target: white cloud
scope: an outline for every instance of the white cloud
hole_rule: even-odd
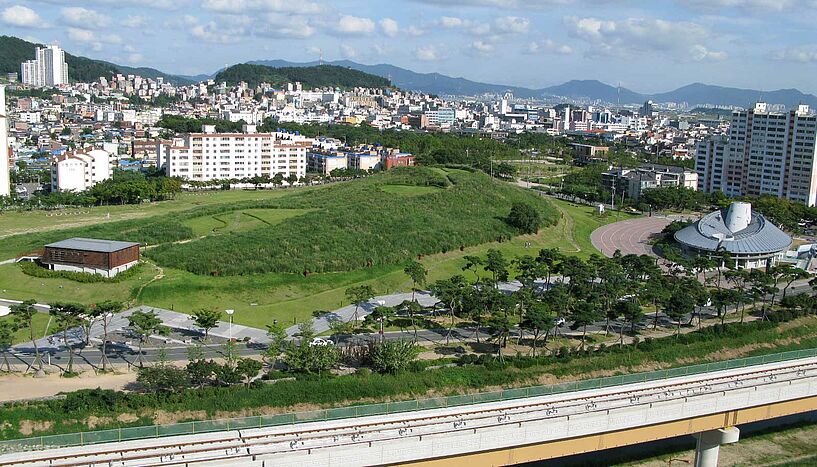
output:
[[[239,41],[239,36],[243,35],[245,31],[241,28],[239,28],[229,31],[223,26],[211,21],[205,24],[197,24],[191,28],[190,33],[193,38],[203,41],[212,43],[225,44],[235,43]]]
[[[204,9],[221,12],[230,13],[240,11],[244,12],[251,11],[284,12],[302,14],[313,14],[320,13],[323,9],[319,4],[311,2],[305,1],[273,0],[204,0],[200,6]]]
[[[530,22],[527,18],[512,16],[506,16],[504,17],[498,18],[494,21],[493,30],[496,33],[516,34],[520,34],[528,32]]]
[[[121,24],[126,27],[131,28],[140,28],[145,27],[148,23],[147,18],[143,16],[134,15],[130,15],[122,20]]]
[[[424,30],[416,26],[412,25],[411,25],[404,29],[405,33],[411,36],[420,36],[424,34]]]
[[[604,20],[590,17],[581,18],[575,16],[564,19],[570,36],[583,40],[588,44],[588,55],[612,55],[631,58],[643,53],[669,54],[672,58],[684,60],[724,60],[727,53],[710,49],[700,45],[702,42],[713,43],[713,35],[710,30],[703,26],[692,22],[677,22],[648,18],[632,18],[621,20]]]
[[[781,12],[789,10],[798,4],[796,0],[677,0],[681,5],[695,10],[706,11],[712,11],[727,8],[734,8],[746,12],[755,14],[773,12]]]
[[[543,8],[574,3],[574,0],[414,0],[423,3],[435,5],[446,6],[458,5],[465,6],[474,6],[508,8]]]
[[[299,15],[294,15],[275,13],[267,13],[259,24],[255,24],[253,31],[257,35],[269,37],[296,39],[302,39],[310,37],[316,32],[315,28],[311,25],[308,17]]]
[[[375,25],[374,21],[368,18],[359,17],[348,15],[342,15],[335,26],[335,31],[342,34],[355,35],[367,35],[373,33],[375,29]]]
[[[67,7],[61,9],[61,19],[64,23],[81,28],[107,28],[111,23],[111,18],[94,10],[78,7]]]
[[[527,47],[527,53],[534,54],[545,52],[562,55],[568,55],[573,54],[574,50],[568,45],[556,42],[549,38],[541,41],[531,41]]]
[[[2,15],[0,15],[2,22],[8,25],[20,27],[32,27],[36,28],[41,27],[47,27],[47,26],[35,11],[27,7],[19,5],[13,5],[3,10]]]
[[[140,63],[144,61],[144,58],[142,54],[138,53],[132,53],[127,56],[127,60],[129,63],[136,64]]]
[[[116,34],[109,34],[99,35],[94,31],[86,29],[69,27],[68,30],[68,38],[73,41],[89,46],[92,50],[97,51],[102,50],[105,44],[121,44],[122,40],[120,36]]]
[[[492,22],[482,22],[465,19],[459,17],[443,16],[436,23],[445,29],[462,30],[476,36],[495,36],[521,34],[527,33],[530,26],[530,20],[524,17],[510,16],[506,16],[497,18]]]
[[[349,45],[345,44],[340,44],[339,48],[340,50],[341,57],[347,59],[355,59],[358,55],[356,49]]]
[[[77,28],[68,28],[68,35],[69,39],[79,42],[87,43],[97,41],[96,36],[93,31],[85,29]]]
[[[776,51],[771,54],[771,58],[778,61],[783,61],[801,63],[817,63],[817,46],[802,46],[798,47],[791,47]]]
[[[435,61],[443,59],[444,55],[440,49],[433,45],[428,45],[426,46],[422,46],[414,49],[413,54],[416,59],[423,61]]]
[[[383,33],[390,37],[396,37],[399,32],[399,27],[398,23],[394,19],[388,18],[383,18],[379,23]]]
[[[721,51],[713,51],[708,49],[704,46],[700,44],[695,44],[690,49],[690,53],[692,60],[697,61],[722,61],[728,58],[728,53]]]
[[[495,48],[492,44],[485,42],[481,40],[478,40],[473,42],[469,45],[469,49],[473,52],[477,54],[485,56],[490,55],[494,52]]]

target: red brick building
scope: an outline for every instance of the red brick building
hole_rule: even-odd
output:
[[[139,243],[82,238],[72,238],[46,245],[40,262],[51,270],[98,274],[107,277],[113,277],[119,273],[128,269],[138,263],[140,256]]]

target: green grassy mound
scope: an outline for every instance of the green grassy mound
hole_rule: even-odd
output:
[[[404,168],[353,182],[340,184],[320,191],[298,193],[265,203],[268,208],[313,210],[278,225],[260,227],[227,235],[217,235],[181,244],[165,244],[147,251],[148,255],[160,265],[189,271],[197,274],[236,275],[272,272],[300,273],[305,270],[316,272],[350,271],[366,267],[398,264],[421,255],[451,251],[463,245],[468,246],[512,237],[520,233],[504,221],[513,202],[526,202],[538,208],[548,225],[555,223],[559,216],[548,203],[533,193],[496,181],[481,173],[423,168]],[[446,187],[425,193],[418,193],[416,187]],[[396,189],[402,193],[388,192],[398,185],[408,187]],[[404,192],[413,190],[412,196],[406,196]]]

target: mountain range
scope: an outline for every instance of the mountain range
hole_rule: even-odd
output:
[[[642,103],[648,100],[659,102],[686,102],[691,106],[711,105],[748,107],[759,100],[777,104],[783,104],[790,108],[802,103],[817,109],[817,96],[803,93],[795,89],[786,89],[767,91],[718,86],[699,83],[694,83],[669,92],[654,94],[639,93],[626,88],[612,86],[596,80],[574,80],[558,85],[538,89],[478,82],[459,77],[452,77],[436,73],[418,73],[388,64],[366,65],[347,60],[339,60],[325,63],[345,67],[388,78],[395,86],[404,89],[440,95],[477,95],[486,93],[499,94],[511,91],[515,97],[529,98],[558,97],[625,104]],[[249,63],[280,67],[315,66],[318,62],[295,63],[283,60],[250,61]]]
[[[796,89],[784,89],[769,91],[718,86],[700,83],[695,83],[664,93],[648,94],[610,85],[596,80],[573,80],[559,85],[535,89],[531,88],[479,82],[460,77],[453,77],[437,73],[420,73],[388,64],[367,65],[347,60],[340,60],[328,62],[291,62],[283,60],[263,60],[247,62],[254,65],[264,65],[277,68],[308,67],[324,64],[347,68],[386,78],[395,86],[404,89],[438,95],[469,95],[513,93],[515,97],[528,98],[559,98],[627,104],[635,104],[650,100],[657,102],[685,102],[691,106],[703,106],[707,105],[748,107],[760,99],[773,104],[783,104],[790,108],[802,103],[817,109],[817,96],[804,93]],[[136,68],[74,55],[66,53],[70,79],[80,81],[90,81],[102,76],[108,77],[115,73],[136,74],[150,78],[162,77],[173,83],[183,85],[214,78],[217,73],[189,76],[168,74],[156,69],[144,67]],[[36,44],[12,36],[0,36],[0,73],[20,72],[20,63],[33,58]]]

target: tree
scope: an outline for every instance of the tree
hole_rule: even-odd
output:
[[[784,280],[786,280],[786,284],[783,289],[781,300],[786,298],[787,291],[789,288],[795,281],[804,279],[810,277],[809,273],[803,269],[796,267],[790,267],[785,270]]]
[[[385,341],[384,327],[389,326],[396,313],[395,309],[393,307],[383,306],[378,306],[364,319],[364,323],[379,323],[379,333],[381,342]]]
[[[635,300],[623,300],[616,303],[615,307],[617,308],[618,314],[624,318],[624,320],[630,324],[630,334],[635,335],[636,331],[635,326],[644,320],[645,316],[639,303]],[[623,346],[623,332],[624,326],[621,326],[619,330],[620,338],[620,346]]]
[[[508,268],[508,263],[501,252],[499,250],[489,249],[487,255],[484,265],[484,269],[492,274],[492,282],[496,288],[499,281],[506,281],[509,275]]]
[[[303,371],[309,373],[316,372],[321,373],[332,368],[336,364],[340,357],[339,351],[334,346],[328,345],[312,345],[303,341],[298,345],[293,345],[288,347],[285,353],[284,360],[289,368],[296,371]]]
[[[508,224],[515,228],[524,234],[536,234],[542,224],[542,216],[533,206],[527,203],[516,202],[512,204],[510,213],[507,219]]]
[[[244,378],[245,385],[249,386],[250,382],[257,376],[263,365],[259,361],[249,358],[243,358],[237,361],[235,371]]]
[[[539,302],[532,302],[525,312],[524,317],[520,324],[522,329],[529,331],[533,334],[532,347],[532,353],[534,357],[536,356],[537,342],[540,336],[544,331],[544,341],[543,345],[547,346],[547,340],[551,329],[555,328],[556,314],[547,303]]]
[[[547,287],[545,288],[550,289],[550,280],[551,272],[556,269],[556,265],[563,257],[558,248],[554,248],[550,249],[541,249],[536,259],[540,263],[545,267]]]
[[[171,393],[177,393],[191,386],[191,382],[187,370],[170,366],[158,365],[150,367],[140,367],[138,370],[137,382],[150,392]]]
[[[680,288],[672,292],[667,302],[666,312],[670,319],[677,321],[676,336],[680,335],[681,319],[688,314],[693,312],[695,304],[694,297],[685,290]]]
[[[283,350],[286,348],[288,335],[285,327],[276,321],[273,324],[267,325],[267,334],[270,338],[270,343],[266,352],[265,355],[271,361],[270,365],[274,366]]]
[[[82,322],[82,317],[87,310],[82,305],[63,303],[54,303],[50,305],[50,314],[53,316],[58,332],[62,334],[64,345],[69,354],[68,362],[65,374],[73,374],[74,349],[74,345],[69,342],[69,331],[76,328],[80,327]]]
[[[191,361],[185,366],[190,383],[194,387],[202,388],[213,384],[213,379],[218,369],[218,364],[212,360],[196,359],[191,359]]]
[[[497,355],[501,361],[505,361],[501,349],[507,346],[507,339],[510,333],[512,325],[511,325],[510,321],[506,315],[501,313],[493,313],[490,317],[487,323],[488,330],[496,341]]]
[[[298,326],[298,331],[294,336],[299,338],[301,345],[310,344],[316,334],[313,326],[311,321],[303,321]]]
[[[577,329],[582,328],[581,348],[584,349],[586,340],[587,326],[593,324],[603,316],[597,303],[591,300],[585,300],[577,303],[570,314],[570,318],[573,322],[571,325],[571,329]]]
[[[124,309],[124,305],[120,302],[108,300],[97,304],[93,308],[100,318],[103,326],[103,336],[101,349],[102,353],[101,360],[103,371],[107,371],[108,365],[110,364],[107,355],[108,333],[109,335],[108,327],[113,316],[119,313]]]
[[[414,335],[413,340],[416,344],[418,337],[418,331],[416,323],[416,315],[420,313],[423,308],[418,302],[405,300],[398,306],[398,310],[408,316],[412,326]]]
[[[35,301],[30,299],[18,304],[11,305],[10,312],[15,324],[16,328],[21,329],[28,329],[29,337],[35,352],[35,359],[32,366],[37,366],[39,372],[43,372],[43,362],[36,341],[33,319],[37,311],[35,307]]]
[[[436,281],[431,288],[432,294],[448,307],[450,319],[450,323],[446,335],[446,346],[448,343],[455,324],[455,317],[458,311],[462,311],[464,296],[468,293],[471,286],[467,284],[466,279],[461,275],[455,275],[447,279]]]
[[[193,312],[192,316],[196,325],[204,330],[204,340],[207,341],[209,336],[209,331],[217,326],[221,318],[221,312],[211,308],[202,308]]]
[[[144,366],[143,353],[143,346],[146,340],[153,334],[163,335],[168,332],[168,328],[164,326],[160,317],[153,311],[146,312],[141,310],[133,313],[128,317],[129,326],[133,332],[139,336],[138,359],[140,367]]]
[[[355,306],[354,312],[352,320],[357,327],[358,315],[358,310],[361,305],[374,297],[374,291],[370,285],[361,285],[347,288],[345,292],[346,296]]]
[[[463,271],[472,270],[475,275],[475,280],[479,281],[478,267],[483,266],[483,261],[480,257],[476,256],[471,256],[467,255],[462,258],[467,262],[462,268]]]
[[[406,340],[383,341],[379,344],[370,343],[369,348],[369,355],[373,368],[378,372],[394,374],[405,370],[408,366],[417,356],[419,349],[415,344]]]
[[[13,343],[13,338],[15,330],[13,323],[7,320],[0,321],[0,350],[3,354],[3,359],[7,372],[11,372],[10,363],[8,359],[8,353]]]
[[[404,272],[412,281],[412,301],[415,301],[415,294],[418,285],[423,286],[425,285],[427,275],[428,271],[422,264],[416,261],[412,261],[404,267]]]

